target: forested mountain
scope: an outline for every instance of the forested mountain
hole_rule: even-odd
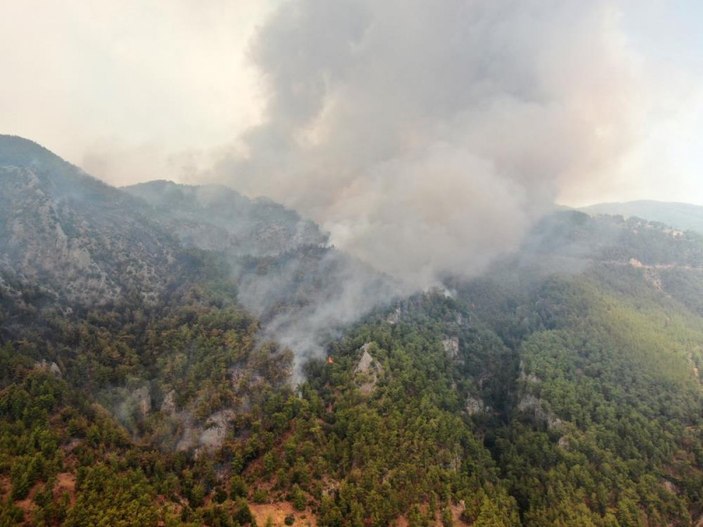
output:
[[[620,215],[627,218],[632,217],[639,217],[650,221],[659,222],[680,230],[691,230],[703,234],[703,207],[698,205],[652,201],[633,201],[621,203],[603,203],[581,208],[583,212],[593,215],[601,214],[606,215]]]
[[[449,277],[436,289],[402,297],[393,281],[330,246],[318,227],[275,203],[249,200],[227,189],[197,188],[156,181],[122,191],[101,184],[37,145],[18,138],[0,136],[0,525],[272,525],[369,526],[397,525],[550,526],[689,526],[703,521],[703,374],[703,237],[644,220],[561,211],[540,221],[518,251],[473,280]]]
[[[238,300],[261,321],[266,334],[296,349],[298,357],[323,353],[321,342],[376,306],[388,303],[395,295],[396,285],[389,277],[380,274],[363,263],[329,245],[327,235],[316,225],[280,205],[263,198],[251,200],[226,187],[218,186],[186,186],[163,181],[154,181],[125,188],[127,192],[146,201],[150,207],[150,217],[185,246],[217,252],[227,264],[230,279],[236,284]]]
[[[305,246],[327,245],[328,240],[315,223],[304,220],[295,212],[264,198],[250,200],[227,187],[214,185],[196,186],[178,185],[168,181],[153,181],[124,188],[127,193],[144,200],[152,207],[154,213],[181,241],[186,246],[193,246],[206,250],[225,251],[234,255],[263,256],[273,256]]]
[[[90,306],[120,301],[131,295],[139,295],[147,303],[156,302],[180,270],[174,254],[179,244],[146,218],[147,207],[140,201],[89,176],[38,145],[17,137],[0,136],[0,260],[5,286],[12,288],[16,284],[39,288],[45,296],[64,302]]]

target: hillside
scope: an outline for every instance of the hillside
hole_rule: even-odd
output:
[[[214,185],[198,186],[179,185],[166,181],[154,181],[123,188],[127,193],[146,201],[164,224],[172,230],[185,246],[193,246],[206,250],[222,251],[241,256],[274,256],[305,246],[327,245],[327,238],[314,223],[304,220],[295,212],[264,198],[250,200],[227,187]]]
[[[116,302],[131,295],[140,295],[145,302],[156,302],[179,271],[175,256],[178,244],[145,217],[146,208],[137,200],[89,176],[38,145],[17,137],[0,136],[0,264],[6,288],[12,288],[15,283],[40,287],[42,294],[73,304],[90,305]]]
[[[602,214],[611,215],[620,215],[626,218],[637,217],[665,224],[680,230],[689,230],[703,233],[703,207],[684,203],[673,203],[653,201],[634,201],[630,202],[598,204],[582,208],[582,211],[592,215]]]
[[[380,274],[367,265],[329,245],[327,235],[316,225],[280,205],[263,198],[251,200],[226,187],[218,186],[195,187],[163,181],[153,181],[125,188],[128,193],[147,202],[150,207],[150,218],[187,248],[192,247],[219,254],[228,267],[232,280],[236,283],[238,301],[259,318],[267,335],[294,349],[298,358],[323,354],[322,341],[377,306],[388,302],[396,295],[397,287],[393,280]],[[295,362],[297,367],[301,366],[302,359]]]
[[[701,294],[703,271],[700,237],[690,234],[679,236],[663,226],[633,219],[602,218],[595,220],[578,213],[564,213],[538,227],[537,243],[529,244],[530,250],[489,275],[460,287],[459,298],[472,302],[472,307],[514,352],[515,380],[503,399],[509,402],[503,413],[507,425],[488,440],[523,512],[525,525],[686,525],[700,521],[701,507],[699,492],[701,478],[700,433],[702,323],[700,306],[690,299]],[[555,262],[560,263],[560,271],[554,274]]]
[[[543,218],[516,253],[495,262],[488,273],[471,280],[448,276],[441,288],[402,296],[393,281],[327,244],[319,228],[280,206],[218,188],[216,200],[201,200],[213,190],[156,182],[123,191],[101,184],[32,142],[0,136],[2,284],[0,294],[0,525],[145,525],[228,526],[281,524],[333,526],[689,526],[703,521],[703,237],[640,219],[561,212]]]

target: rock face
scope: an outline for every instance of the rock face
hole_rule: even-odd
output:
[[[152,404],[151,403],[151,396],[149,388],[146,386],[142,386],[133,392],[133,396],[136,401],[136,405],[139,412],[143,417],[148,415],[151,411]]]
[[[383,372],[383,368],[372,356],[369,352],[372,343],[366,343],[361,349],[362,353],[361,357],[354,371],[359,387],[360,392],[365,395],[370,395],[375,389],[379,378]]]
[[[174,415],[176,412],[176,402],[175,398],[176,394],[174,390],[170,390],[165,396],[160,407],[160,411],[168,415]]]
[[[199,452],[203,451],[206,452],[218,449],[223,445],[228,429],[228,424],[235,416],[233,411],[228,409],[217,412],[209,417],[205,424],[205,429],[201,432],[199,440]]]
[[[177,442],[176,447],[176,451],[184,451],[195,449],[195,456],[203,455],[218,449],[223,445],[227,433],[229,429],[229,424],[235,416],[234,410],[228,409],[224,409],[213,414],[207,418],[204,424],[196,424],[191,414],[186,411],[171,416],[179,423],[181,430],[181,435]]]
[[[545,403],[540,399],[530,394],[526,394],[521,397],[516,408],[520,411],[532,415],[535,420],[545,422],[548,428],[553,430],[557,430],[561,429],[564,423],[550,411],[544,408]]]
[[[194,425],[192,417],[188,414],[185,414],[177,417],[182,429],[182,432],[176,446],[176,451],[187,451],[192,449],[197,445],[200,432],[200,429]]]
[[[192,408],[187,407],[179,409],[176,402],[176,390],[170,390],[165,394],[158,410],[166,417],[170,427],[165,433],[161,442],[162,448],[171,449],[178,451],[193,451],[196,456],[206,453],[221,446],[226,435],[228,419],[232,419],[233,412],[226,410],[219,411],[207,418],[204,423],[194,417]]]
[[[457,359],[459,354],[459,340],[457,336],[453,337],[449,337],[442,340],[442,344],[443,348],[447,355],[451,359]]]
[[[60,367],[54,362],[50,363],[43,359],[41,361],[36,363],[35,366],[36,369],[47,371],[51,373],[57,377],[62,377],[62,373]]]
[[[62,377],[62,373],[59,367],[55,362],[51,362],[50,366],[49,367],[49,371],[54,375],[58,377]]]
[[[0,136],[0,273],[6,283],[42,284],[47,295],[80,305],[96,305],[112,303],[131,294],[140,295],[145,302],[154,301],[166,287],[165,278],[174,271],[176,242],[163,231],[156,228],[145,216],[145,206],[137,200],[85,174],[35,143],[17,137]]]
[[[368,374],[374,362],[373,358],[365,348],[360,360],[355,369],[355,373],[359,373]]]
[[[386,322],[391,325],[395,325],[399,323],[401,319],[402,314],[401,309],[400,307],[397,307],[394,311],[389,314],[386,319]]]
[[[484,402],[480,399],[476,397],[468,397],[466,401],[465,408],[466,413],[471,416],[481,414],[486,412],[486,406]]]

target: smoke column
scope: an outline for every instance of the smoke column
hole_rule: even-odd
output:
[[[282,3],[257,33],[249,49],[267,95],[263,121],[246,132],[235,147],[216,164],[217,178],[246,193],[269,196],[304,213],[330,232],[333,243],[383,271],[422,287],[430,285],[446,273],[469,277],[481,271],[493,258],[516,247],[531,224],[552,207],[560,189],[607,176],[634,141],[645,97],[638,81],[638,62],[618,26],[618,9],[607,1],[551,0],[296,0]]]

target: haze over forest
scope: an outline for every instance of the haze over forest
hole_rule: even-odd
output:
[[[292,527],[703,527],[703,25],[703,6],[692,0],[338,0],[131,0],[107,2],[25,0],[0,4],[0,399],[0,526]]]
[[[497,254],[515,248],[531,223],[558,202],[573,205],[638,198],[703,203],[701,164],[703,62],[698,21],[703,15],[697,2],[562,1],[396,2],[228,2],[217,0],[196,6],[186,2],[126,2],[115,5],[6,3],[1,9],[3,49],[0,68],[11,81],[0,87],[0,130],[38,140],[97,177],[118,185],[161,178],[187,183],[222,182],[251,197],[267,196],[300,212],[330,232],[333,243],[381,269],[427,285],[446,272],[477,273]]]

